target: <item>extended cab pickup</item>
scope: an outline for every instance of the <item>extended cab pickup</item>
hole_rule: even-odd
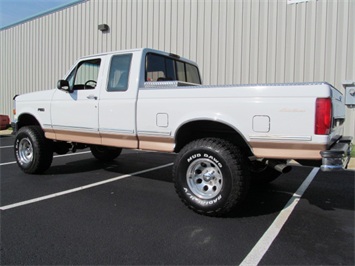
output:
[[[176,55],[151,49],[137,49],[100,54],[81,58],[71,69],[63,80],[59,80],[56,89],[22,95],[15,97],[16,111],[16,127],[15,154],[18,165],[25,173],[42,173],[50,167],[54,153],[61,154],[88,147],[98,160],[109,161],[120,155],[122,148],[149,150],[177,153],[173,169],[173,177],[177,193],[186,205],[197,212],[213,216],[225,214],[241,203],[247,192],[250,182],[269,182],[289,170],[288,160],[294,159],[302,163],[317,162],[323,170],[341,169],[347,165],[352,137],[343,137],[343,126],[345,118],[345,109],[342,94],[328,83],[312,83],[208,86],[201,85],[200,73],[195,63]]]

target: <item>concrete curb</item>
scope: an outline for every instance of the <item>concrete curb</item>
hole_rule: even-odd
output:
[[[13,129],[7,129],[5,130],[0,130],[0,135],[11,135],[13,131],[11,130]]]

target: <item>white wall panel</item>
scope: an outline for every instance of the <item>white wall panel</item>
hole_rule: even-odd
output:
[[[223,84],[328,81],[342,91],[342,80],[355,80],[355,0],[311,0],[305,3],[288,5],[286,0],[131,0],[88,0],[2,30],[0,34],[1,48],[0,113],[11,114],[13,95],[56,87],[56,81],[64,75],[77,58],[85,55],[107,51],[143,47],[161,49],[182,55],[198,62],[204,83],[209,84]],[[347,133],[354,135],[355,112],[348,111]],[[109,24],[110,32],[103,33],[98,30],[98,24]]]

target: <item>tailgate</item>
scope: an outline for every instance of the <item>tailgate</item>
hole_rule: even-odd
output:
[[[332,86],[330,84],[332,99],[332,118],[333,116],[331,133],[332,137],[339,136],[343,135],[343,130],[345,119],[345,108],[343,96],[339,91]]]

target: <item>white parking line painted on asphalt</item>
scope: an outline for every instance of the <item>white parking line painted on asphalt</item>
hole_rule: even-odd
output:
[[[307,177],[282,210],[268,229],[260,239],[254,247],[242,262],[240,265],[244,266],[245,265],[258,265],[265,254],[268,250],[275,239],[279,233],[289,217],[301,198],[308,187],[318,172],[320,168],[314,168]]]
[[[81,191],[87,189],[105,184],[136,175],[145,173],[163,168],[168,167],[173,165],[173,163],[168,163],[170,164],[167,164],[139,171],[133,173],[115,177],[113,178],[94,183],[79,187],[55,193],[40,197],[20,202],[0,207],[0,210],[4,211],[5,210],[11,209],[22,206],[49,199],[57,197],[76,192]]]
[[[4,146],[0,147],[0,149],[7,148],[13,148],[15,146],[11,145],[9,146]]]
[[[55,158],[70,156],[79,155],[90,153],[92,152],[90,151],[86,151],[84,152],[80,152],[67,154],[61,155],[57,155],[52,158]],[[13,162],[1,163],[0,162],[0,166],[15,164],[16,164],[16,161],[11,161]]]

